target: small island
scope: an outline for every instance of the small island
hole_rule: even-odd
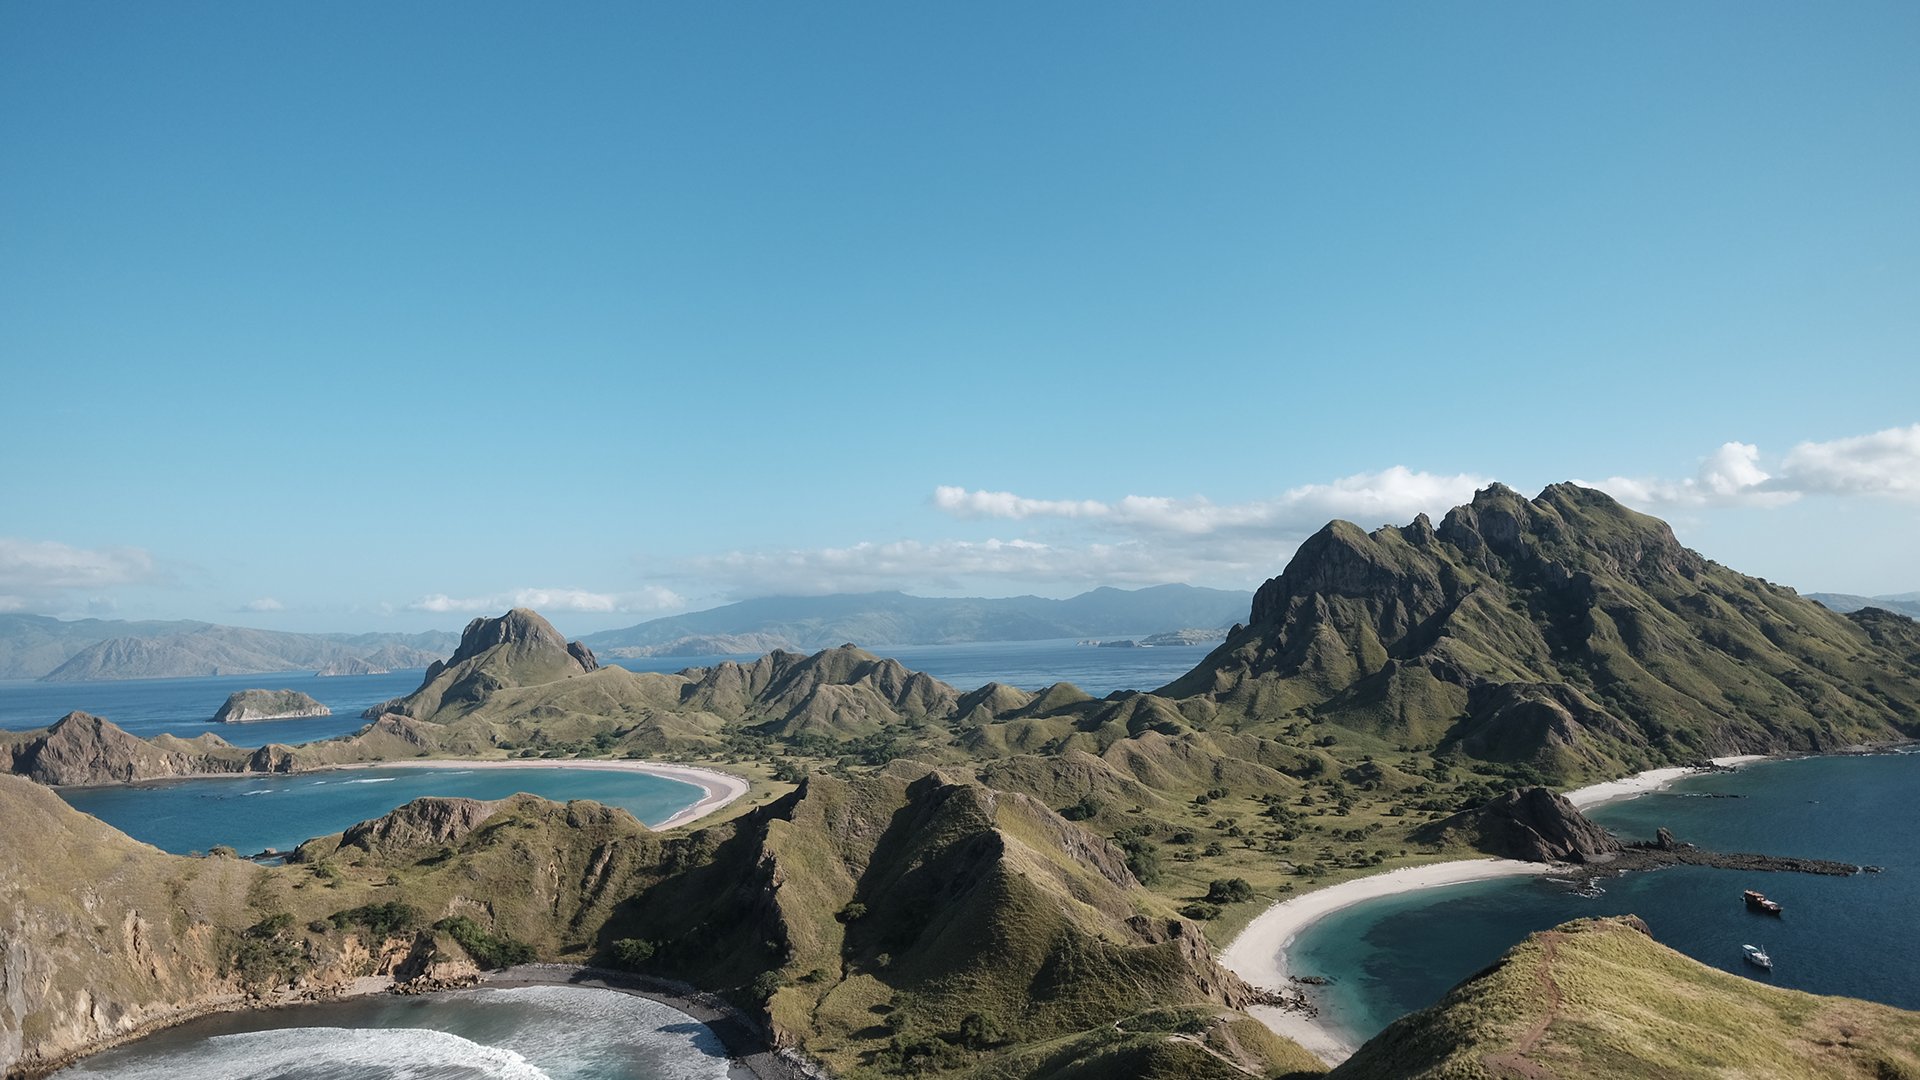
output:
[[[335,677],[382,674],[388,674],[390,669],[375,664],[364,658],[352,658],[333,662],[315,672],[316,677]]]
[[[246,689],[232,694],[214,715],[211,721],[217,723],[235,723],[331,715],[331,709],[305,693],[289,690]]]

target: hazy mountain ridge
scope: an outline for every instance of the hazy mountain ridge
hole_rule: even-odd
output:
[[[892,592],[802,597],[769,597],[645,622],[632,627],[584,635],[583,642],[610,655],[696,655],[701,650],[715,652],[788,650],[811,652],[849,641],[869,649],[916,645],[1086,637],[1152,632],[1180,627],[1226,625],[1243,617],[1251,594],[1181,585],[1165,585],[1135,590],[1103,588],[1062,600],[1030,596],[1003,598],[927,598]]]
[[[1910,593],[1882,596],[1862,596],[1851,594],[1820,592],[1804,594],[1809,598],[1839,613],[1848,614],[1871,607],[1875,607],[1920,620],[1920,593]]]
[[[122,623],[91,620],[71,624],[35,616],[0,616],[0,672],[14,672],[0,677],[39,678],[48,681],[79,681],[269,673],[296,670],[315,670],[372,657],[375,667],[420,666],[452,649],[458,637],[450,632],[334,634],[305,634],[196,623]],[[47,667],[34,668],[56,656]]]

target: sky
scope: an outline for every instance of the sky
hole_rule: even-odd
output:
[[[1729,566],[1801,589],[1877,594],[1920,590],[1920,93],[1920,6],[1909,3],[774,4],[129,4],[17,0],[0,6],[0,609],[70,617],[185,618],[295,630],[430,629],[526,603],[583,632],[755,595],[896,589],[927,595],[1069,595],[1099,585],[1257,586],[1332,516],[1374,526],[1442,512],[1494,479],[1525,491],[1577,479],[1670,520],[1683,541]]]

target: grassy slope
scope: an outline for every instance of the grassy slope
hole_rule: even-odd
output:
[[[1457,987],[1435,1006],[1399,1020],[1330,1075],[1341,1080],[1522,1077],[1639,1080],[1648,1077],[1767,1077],[1920,1078],[1920,1015],[1865,1002],[1778,989],[1708,967],[1655,943],[1631,917],[1578,921],[1532,936],[1492,968]]]

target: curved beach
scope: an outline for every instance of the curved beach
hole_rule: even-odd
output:
[[[1335,912],[1366,901],[1424,889],[1496,878],[1549,872],[1551,865],[1480,857],[1407,867],[1333,885],[1275,903],[1251,922],[1221,953],[1220,963],[1253,986],[1276,990],[1290,990],[1286,951],[1302,931]],[[1273,1006],[1255,1006],[1248,1011],[1279,1035],[1292,1040],[1331,1065],[1346,1060],[1358,1047],[1315,1015]],[[1581,809],[1657,791],[1696,771],[1685,766],[1649,770],[1621,779],[1594,784],[1563,793],[1570,802]],[[1713,758],[1713,764],[1730,768],[1766,759],[1762,754]]]

